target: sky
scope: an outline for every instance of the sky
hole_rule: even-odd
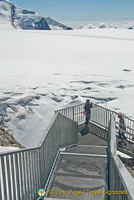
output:
[[[56,20],[61,21],[72,22],[97,21],[105,21],[109,20],[113,21],[120,20],[134,20],[134,0],[9,0],[13,3],[23,8],[34,11],[45,17],[49,16],[50,17]]]

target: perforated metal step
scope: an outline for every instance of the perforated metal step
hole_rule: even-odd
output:
[[[104,190],[107,190],[107,153],[106,146],[99,147],[95,147],[88,145],[81,145],[77,147],[66,151],[61,151],[60,156],[55,168],[49,188],[48,195],[46,196],[50,198],[67,199],[90,200],[107,199],[107,195],[104,195]]]

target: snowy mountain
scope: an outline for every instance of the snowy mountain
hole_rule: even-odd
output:
[[[94,29],[101,28],[99,29],[106,28],[113,28],[118,29],[116,28],[121,29],[134,29],[134,22],[125,22],[120,24],[116,23],[110,24],[109,25],[105,23],[100,23],[96,26],[93,24],[88,24],[84,26],[81,26],[80,29]]]
[[[0,28],[9,29],[15,29],[34,30],[60,30],[71,30],[71,28],[57,22],[50,18],[45,18],[36,13],[32,11],[27,11],[29,10],[22,9],[16,6],[9,1],[5,0],[0,0]]]

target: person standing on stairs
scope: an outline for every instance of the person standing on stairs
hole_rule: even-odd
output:
[[[92,105],[92,101],[91,103],[89,99],[87,99],[85,104],[84,107],[85,123],[85,125],[88,126],[88,123],[90,119],[91,115],[91,109],[93,106]]]

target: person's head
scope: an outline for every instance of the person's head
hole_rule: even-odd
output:
[[[86,101],[86,104],[89,104],[90,102],[90,100],[88,98]]]
[[[122,114],[118,114],[118,118],[121,119],[123,118]]]

